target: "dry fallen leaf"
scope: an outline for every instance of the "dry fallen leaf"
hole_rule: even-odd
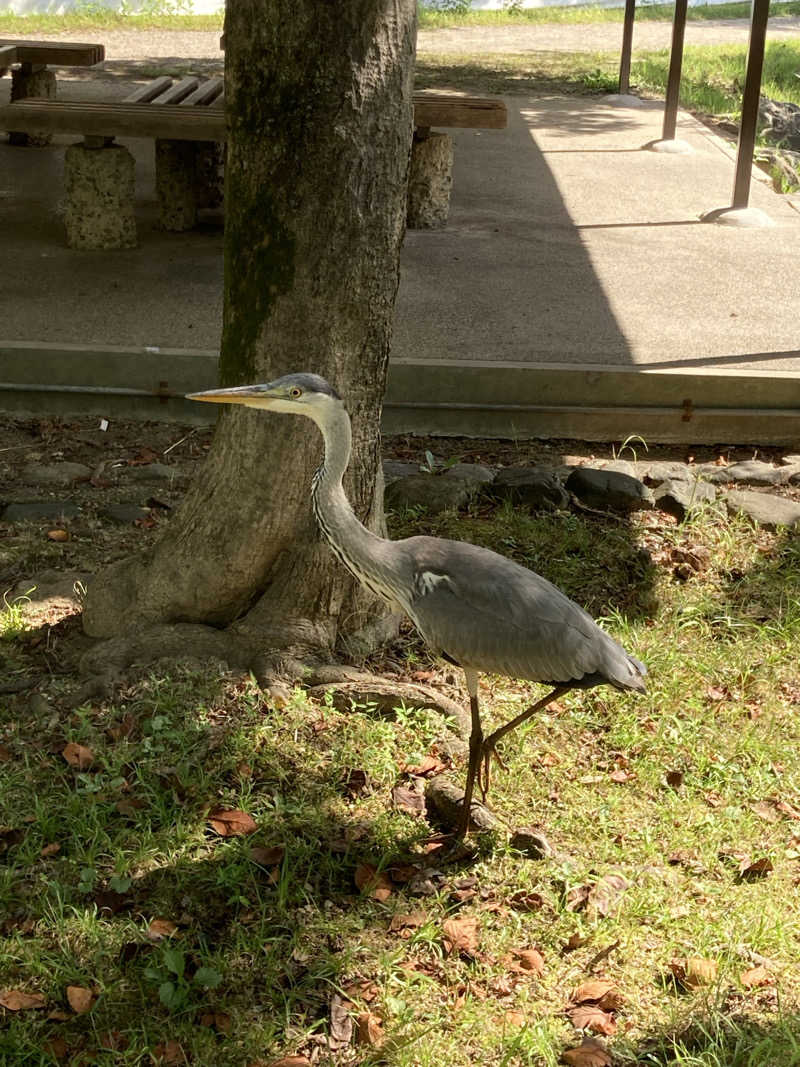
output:
[[[254,819],[246,812],[238,809],[219,809],[209,813],[208,822],[211,827],[221,837],[243,836],[253,833],[258,829]]]
[[[153,919],[149,924],[145,934],[149,940],[156,942],[161,941],[172,936],[178,929],[175,923],[167,919]]]
[[[36,993],[29,994],[19,990],[2,990],[0,993],[0,1005],[11,1011],[21,1011],[39,1009],[46,1007],[46,999],[42,994]]]
[[[574,991],[572,998],[575,1004],[582,1004],[588,1002],[596,1002],[601,1000],[610,992],[614,989],[614,984],[610,981],[602,979],[589,980],[580,984]]]
[[[511,1009],[505,1012],[504,1016],[505,1022],[509,1025],[517,1027],[523,1027],[525,1024],[525,1017],[523,1013],[517,1010]]]
[[[571,1067],[612,1067],[613,1062],[611,1055],[604,1045],[592,1038],[585,1038],[581,1045],[564,1051],[561,1056],[560,1062]]]
[[[676,790],[683,786],[684,774],[681,770],[671,770],[666,773],[665,778],[667,785]]]
[[[715,961],[697,957],[690,957],[685,959],[675,960],[670,963],[669,969],[679,983],[689,990],[712,984],[717,980],[718,966]]]
[[[544,958],[538,950],[534,948],[532,949],[514,950],[513,955],[519,960],[519,964],[522,969],[537,975],[543,975],[545,968]]]
[[[67,530],[63,529],[55,529],[48,531],[47,536],[48,539],[55,542],[65,542],[69,540],[69,534]]]
[[[255,846],[250,849],[249,855],[251,860],[260,866],[271,867],[281,862],[285,853],[285,849],[283,845],[270,846],[272,847],[259,846]]]
[[[536,912],[545,907],[545,900],[539,893],[528,891],[517,891],[508,898],[507,903],[516,911]]]
[[[88,988],[77,986],[68,986],[66,990],[67,1001],[75,1014],[83,1014],[89,1011],[94,1003],[95,997],[92,991]]]
[[[740,983],[746,988],[756,988],[772,984],[773,978],[763,965],[759,965],[744,972],[740,975]]]
[[[425,813],[426,807],[424,794],[408,786],[400,784],[394,787],[392,791],[392,800],[395,807],[400,811],[416,816],[420,816]]]
[[[421,910],[417,910],[406,914],[396,913],[392,918],[389,925],[389,932],[399,932],[401,937],[407,938],[411,936],[414,930],[419,928],[424,925],[429,920],[426,912]]]
[[[94,759],[94,754],[91,748],[73,742],[69,742],[62,751],[61,755],[69,765],[79,770],[85,770],[92,766]]]
[[[617,1027],[616,1020],[610,1015],[595,1005],[587,1004],[582,1004],[571,1009],[567,1014],[576,1029],[587,1029],[593,1032],[608,1035],[615,1034]]]
[[[45,858],[52,856],[60,852],[61,846],[56,841],[44,846],[40,851],[40,857]]]
[[[610,874],[604,876],[597,881],[589,892],[586,905],[587,915],[590,919],[603,918],[615,911],[622,895],[628,887],[628,881],[620,874]]]
[[[45,1044],[45,1049],[54,1059],[59,1060],[66,1059],[69,1053],[69,1048],[64,1037],[59,1035],[48,1039]]]
[[[356,1022],[356,1044],[379,1048],[383,1044],[385,1035],[381,1025],[380,1017],[370,1012],[363,1012],[358,1015]]]
[[[355,874],[355,883],[361,892],[380,902],[387,900],[392,894],[392,883],[384,872],[379,872],[372,864],[360,864],[357,868]]]
[[[305,1055],[291,1055],[270,1061],[265,1067],[312,1067],[311,1062]],[[256,1067],[256,1065],[251,1066]]]
[[[774,869],[772,861],[767,857],[761,857],[753,861],[748,857],[741,861],[739,869],[739,875],[742,880],[755,880],[765,876]]]
[[[226,1013],[222,1012],[206,1012],[201,1015],[200,1021],[201,1025],[209,1028],[213,1028],[222,1033],[229,1033],[231,1029],[232,1024],[230,1016]]]
[[[477,949],[479,937],[479,925],[476,917],[465,917],[445,920],[442,925],[445,948],[448,954],[455,952],[463,952],[472,955]]]
[[[437,775],[446,769],[447,765],[438,758],[431,755],[427,755],[421,760],[419,764],[413,765],[403,764],[401,768],[403,772],[412,776],[421,777],[429,777]]]
[[[330,1008],[330,1032],[329,1043],[332,1050],[349,1045],[353,1035],[353,1019],[351,1014],[354,1009],[353,1003],[338,993],[334,993],[331,999]]]
[[[188,1062],[182,1046],[176,1040],[169,1040],[156,1046],[152,1052],[151,1057],[156,1064],[173,1065],[184,1064]]]

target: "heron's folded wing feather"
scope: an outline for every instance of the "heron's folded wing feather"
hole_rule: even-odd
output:
[[[463,665],[515,677],[552,682],[575,680],[598,673],[613,679],[628,657],[622,648],[598,627],[588,614],[544,578],[493,552],[459,542],[445,542],[447,552],[441,542],[430,552],[423,552],[417,562],[426,574],[438,575],[440,580],[417,583],[421,593],[412,602],[412,616],[427,640]]]

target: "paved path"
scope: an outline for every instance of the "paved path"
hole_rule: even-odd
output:
[[[481,26],[419,31],[417,50],[421,53],[521,53],[531,51],[583,51],[616,50],[620,47],[621,23],[557,24],[553,23],[497,27]],[[219,44],[221,31],[151,31],[115,29],[89,33],[85,31],[59,34],[59,39],[81,41],[87,37],[105,42],[107,60],[144,60],[148,58],[222,59]],[[686,44],[747,43],[749,28],[748,20],[717,19],[687,22]],[[642,21],[635,25],[634,48],[647,50],[669,47],[671,22]],[[773,17],[769,24],[769,38],[779,40],[800,36],[800,17]],[[6,34],[9,39],[26,35]]]
[[[617,50],[621,47],[622,23],[586,23],[582,24],[537,24],[497,27],[471,27],[419,31],[417,50],[421,53],[522,53],[530,51],[571,51],[575,52]],[[750,22],[740,19],[717,19],[700,21],[686,21],[685,44],[710,44],[747,43]],[[642,21],[634,24],[634,49],[650,50],[670,47],[671,22]],[[800,37],[800,17],[775,17],[769,21],[769,36],[772,40]]]

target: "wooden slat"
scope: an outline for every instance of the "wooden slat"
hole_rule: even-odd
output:
[[[216,107],[184,108],[174,104],[156,108],[149,104],[97,103],[71,101],[57,101],[37,99],[23,99],[0,107],[0,129],[20,131],[44,131],[101,136],[130,136],[135,137],[222,141],[226,139],[224,111]]]
[[[217,97],[222,93],[223,87],[223,79],[220,77],[215,77],[203,83],[191,94],[181,101],[180,107],[209,105],[215,102]]]
[[[224,108],[215,105],[210,107],[187,107],[167,104],[158,107],[141,103],[95,103],[83,101],[56,101],[37,99],[24,99],[0,107],[0,129],[25,132],[46,131],[104,136],[124,136],[221,141],[226,139]],[[502,101],[438,97],[436,101],[415,93],[415,123],[421,126],[457,126],[479,128],[503,128],[506,124],[506,110]]]
[[[17,61],[22,62],[58,66],[92,66],[106,58],[103,44],[68,42],[49,42],[45,41],[0,39],[0,46],[10,45],[17,49]]]
[[[148,103],[158,96],[172,85],[172,78],[168,76],[162,76],[140,87],[128,96],[124,98],[122,102],[126,104],[141,103]]]
[[[179,104],[184,98],[196,90],[200,83],[198,79],[194,77],[185,77],[151,102],[159,106],[166,106]]]
[[[18,62],[16,46],[10,45],[0,46],[0,69],[6,69],[11,65]]]
[[[504,101],[496,98],[482,98],[421,91],[413,93],[415,125],[430,127],[455,127],[501,129],[507,126],[507,113]]]

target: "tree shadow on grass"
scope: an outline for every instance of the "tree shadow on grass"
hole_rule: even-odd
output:
[[[795,1009],[780,1009],[774,989],[757,991],[747,999],[737,996],[730,996],[717,1012],[699,1012],[675,1026],[647,1037],[633,1047],[622,1046],[622,1062],[655,1067],[796,1067],[800,1062],[800,1013]]]

